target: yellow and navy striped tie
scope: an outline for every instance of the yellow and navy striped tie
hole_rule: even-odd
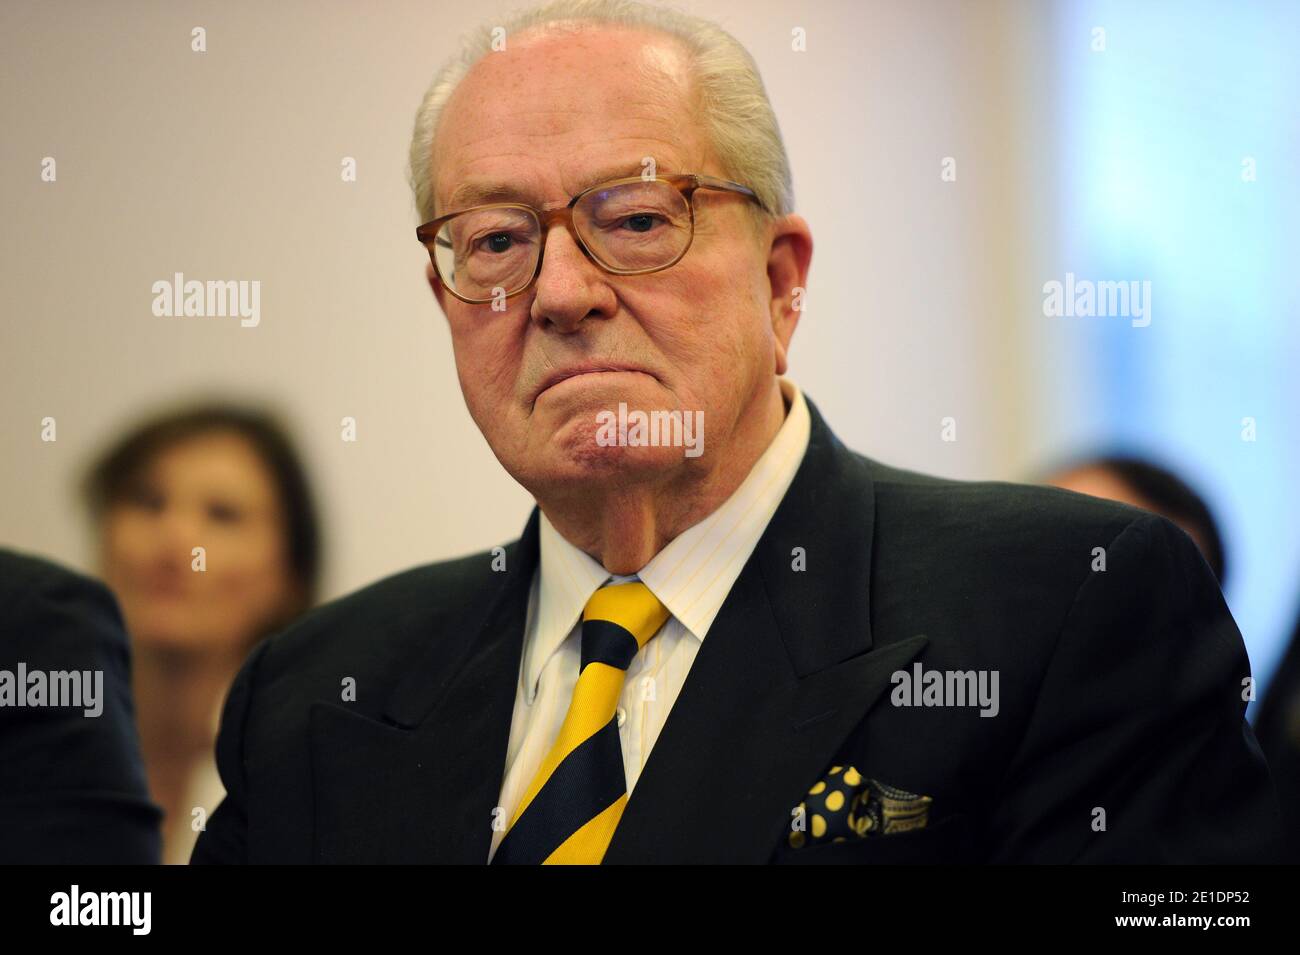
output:
[[[493,859],[492,864],[596,864],[602,860],[628,800],[616,711],[630,662],[667,620],[669,611],[640,580],[602,586],[584,607],[581,635],[581,667],[574,693],[557,739],[526,790]]]

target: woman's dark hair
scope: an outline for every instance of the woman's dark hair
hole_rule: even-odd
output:
[[[1114,453],[1079,460],[1054,472],[1088,468],[1095,468],[1110,472],[1151,504],[1152,508],[1175,521],[1193,527],[1199,534],[1204,546],[1204,556],[1222,588],[1225,582],[1226,554],[1218,526],[1207,504],[1188,484],[1170,470],[1138,456],[1124,453]]]
[[[92,517],[97,520],[128,492],[133,481],[159,453],[192,438],[220,432],[233,432],[247,441],[271,475],[282,508],[290,569],[302,593],[302,605],[294,609],[277,627],[310,608],[316,600],[321,560],[320,528],[315,504],[304,468],[286,429],[268,412],[217,400],[196,402],[160,413],[138,425],[111,445],[87,471],[82,490]]]

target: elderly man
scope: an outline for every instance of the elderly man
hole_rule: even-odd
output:
[[[417,116],[411,165],[431,288],[449,323],[465,403],[499,461],[538,501],[520,539],[508,547],[404,572],[327,606],[261,646],[247,661],[227,702],[217,756],[228,795],[199,839],[194,862],[544,862],[1227,861],[1256,859],[1277,826],[1272,783],[1244,717],[1245,648],[1212,576],[1188,537],[1164,518],[1054,489],[948,481],[890,468],[847,450],[784,372],[813,247],[808,225],[791,211],[790,175],[776,123],[752,60],[731,37],[706,21],[623,2],[564,2],[490,28],[435,80]]]

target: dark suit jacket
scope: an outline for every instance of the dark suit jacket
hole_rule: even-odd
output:
[[[110,591],[100,583],[41,559],[0,549],[0,669],[16,675],[21,661],[28,671],[103,671],[102,714],[88,718],[82,708],[0,706],[0,864],[158,864],[161,851],[161,810],[149,800],[131,697],[129,648],[118,606]]]
[[[945,480],[890,468],[845,449],[811,405],[811,444],[793,482],[712,626],[634,789],[605,857],[607,863],[992,861],[997,862],[1252,861],[1277,831],[1277,809],[1267,769],[1245,719],[1240,681],[1250,673],[1243,643],[1212,575],[1191,540],[1170,522],[1143,511],[1054,489]],[[232,687],[216,754],[228,795],[199,838],[192,862],[485,862],[504,771],[530,584],[539,556],[535,510],[521,538],[506,548],[507,570],[494,573],[489,552],[400,573],[317,610],[252,653]],[[926,828],[790,849],[792,808],[835,765],[931,800]],[[917,661],[927,669],[998,670],[1001,710],[990,719],[973,708],[894,706],[891,675]],[[356,680],[356,702],[340,701],[344,679]],[[1106,571],[1092,571],[1097,546],[1106,549]],[[806,554],[806,570],[794,570],[794,549]]]
[[[1262,749],[1269,763],[1283,813],[1284,834],[1279,843],[1277,860],[1292,865],[1300,865],[1300,621],[1298,621],[1283,658],[1260,705],[1254,728]]]

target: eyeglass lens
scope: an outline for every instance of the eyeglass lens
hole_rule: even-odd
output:
[[[625,183],[589,192],[573,207],[574,227],[592,255],[607,269],[629,272],[663,267],[678,258],[690,242],[692,229],[689,202],[672,184],[656,180]],[[475,300],[491,300],[495,295],[510,294],[525,286],[533,276],[542,242],[539,220],[532,212],[521,208],[500,207],[471,211],[451,219],[441,226],[433,246],[436,266],[443,281],[459,294]]]

